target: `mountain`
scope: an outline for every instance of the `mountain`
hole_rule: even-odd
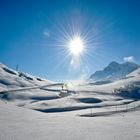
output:
[[[91,75],[89,79],[95,81],[102,81],[115,80],[120,79],[124,77],[130,73],[135,70],[139,67],[138,65],[132,62],[127,62],[120,64],[114,61],[112,62],[106,67],[102,70],[100,71],[96,71],[95,73]]]
[[[3,89],[14,88],[18,88],[27,87],[38,86],[47,84],[51,83],[51,81],[37,77],[33,76],[29,74],[13,70],[9,68],[3,64],[0,63],[0,91],[5,90]]]

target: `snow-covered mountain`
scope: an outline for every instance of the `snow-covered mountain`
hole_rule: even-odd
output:
[[[90,76],[90,80],[97,81],[102,81],[115,80],[120,79],[124,77],[130,73],[135,70],[139,67],[138,65],[132,62],[127,62],[120,64],[114,61],[112,62],[106,67],[102,70],[101,71],[97,71],[93,74]]]
[[[0,63],[0,91],[2,91],[4,89],[15,88],[19,88],[17,87],[21,88],[26,87],[38,86],[46,84],[50,84],[51,82],[51,81],[37,77],[31,75],[26,73],[16,71],[9,68],[3,64]]]

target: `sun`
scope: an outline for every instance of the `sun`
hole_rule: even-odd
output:
[[[69,46],[69,50],[72,55],[77,56],[81,54],[84,50],[84,44],[82,39],[78,36],[79,37],[74,37],[70,42],[68,48]]]

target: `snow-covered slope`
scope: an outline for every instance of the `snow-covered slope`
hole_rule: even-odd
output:
[[[134,76],[132,77],[136,76],[135,77],[140,75],[140,68],[139,68],[135,70],[126,76],[127,77],[131,77]]]
[[[140,95],[140,68],[137,69],[131,73],[130,73],[121,79],[112,82],[99,85],[91,84],[86,84],[84,85],[71,83],[70,89],[68,85],[69,94],[65,97],[61,97],[60,92],[63,85],[59,83],[55,84],[48,84],[48,81],[39,81],[33,76],[25,74],[20,75],[20,73],[12,70],[3,65],[2,64],[0,69],[1,75],[1,85],[0,85],[3,89],[7,89],[10,91],[1,92],[0,103],[0,139],[5,140],[13,139],[16,140],[21,139],[25,139],[29,140],[36,139],[47,140],[45,139],[61,140],[65,139],[74,140],[84,139],[89,140],[96,139],[94,140],[104,139],[108,140],[112,139],[117,140],[123,140],[125,139],[130,140],[134,139],[139,140],[140,134],[139,136],[140,126],[139,120],[140,110],[140,98],[136,98]],[[133,96],[130,91],[136,91],[137,96]],[[9,90],[10,89],[18,89],[19,87],[24,90]],[[42,85],[47,83],[47,86],[42,86]],[[6,84],[7,81],[11,84]],[[31,88],[36,86],[38,88]],[[23,85],[27,85],[24,87]]]
[[[26,73],[15,71],[9,68],[3,64],[0,63],[0,91],[4,90],[5,89],[17,88],[30,87],[42,85],[53,83],[51,81],[37,77],[31,75]]]
[[[2,64],[0,68],[1,76],[1,86],[5,89],[9,89],[11,90],[7,92],[3,92],[1,99],[6,100],[4,101],[12,102],[17,105],[37,110],[44,112],[61,112],[79,110],[94,107],[92,106],[99,107],[103,107],[105,103],[108,106],[116,104],[124,104],[130,101],[125,101],[123,96],[119,95],[118,95],[114,97],[114,92],[116,89],[125,88],[130,88],[129,85],[140,85],[140,77],[139,72],[140,74],[140,68],[137,69],[122,79],[121,80],[117,80],[112,82],[99,85],[91,84],[83,85],[81,86],[76,84],[69,88],[70,91],[74,91],[69,94],[68,97],[61,97],[59,96],[61,89],[61,84],[52,84],[54,85],[48,87],[49,84],[48,81],[39,79],[43,81],[37,81],[36,77],[21,73],[12,70],[3,65]],[[130,99],[134,96],[128,94],[128,96]],[[42,85],[45,85],[46,83],[47,87],[42,87]],[[23,89],[24,90],[17,90],[18,88]],[[38,88],[33,88],[36,86]],[[116,65],[120,65],[118,64],[113,64]],[[13,90],[10,89],[17,89]],[[128,62],[127,65],[129,65]]]
[[[123,113],[107,117],[101,116],[103,117],[96,117],[92,118],[92,117],[85,118],[85,117],[74,116],[71,114],[67,113],[51,113],[53,114],[47,113],[43,113],[31,110],[25,108],[17,107],[8,103],[6,104],[0,101],[0,139],[3,140],[94,140],[139,140],[140,136],[140,122],[139,124],[140,116],[140,111],[136,111],[132,113],[131,112]],[[87,110],[88,113],[91,110]]]
[[[97,81],[102,81],[113,80],[120,79],[124,77],[128,74],[135,70],[139,67],[138,65],[132,62],[128,62],[120,64],[116,62],[112,61],[114,62],[111,62],[108,66],[103,69],[105,70],[97,71],[93,74],[90,76],[90,80]]]
[[[138,92],[140,88],[140,77],[139,73],[140,71],[136,70],[133,72],[137,76],[126,77],[120,80],[117,80],[113,82],[107,84],[97,85],[92,84],[82,85],[76,85],[72,87],[71,86],[71,90],[75,91],[75,93],[62,98],[62,97],[56,99],[50,100],[44,100],[36,102],[32,102],[28,104],[24,105],[24,107],[30,108],[36,110],[44,112],[62,112],[77,111],[76,113],[80,110],[85,110],[89,108],[94,108],[94,110],[99,110],[99,108],[102,108],[108,106],[117,106],[115,105],[121,106],[122,109],[124,107],[122,106],[126,104],[130,104],[130,103],[140,99],[140,93]],[[49,91],[53,90],[52,95],[54,91],[55,92],[56,87],[54,86],[53,85]],[[124,91],[125,89],[125,94],[122,92],[121,94],[121,90]],[[120,89],[120,93],[115,92],[118,90],[119,91]],[[57,89],[61,90],[61,86]],[[55,93],[58,93],[59,95],[59,91]],[[135,87],[138,86],[138,88]]]
[[[2,64],[0,64],[0,100],[9,101],[16,103],[18,102],[20,104],[18,104],[19,106],[23,105],[28,102],[28,103],[31,102],[39,100],[47,100],[57,98],[59,98],[58,93],[53,93],[53,95],[51,91],[48,92],[40,88],[43,86],[47,86],[53,84],[54,84],[54,82],[44,79],[34,76],[31,75],[26,73],[15,71]]]

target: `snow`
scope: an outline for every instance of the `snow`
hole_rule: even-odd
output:
[[[44,79],[42,79],[38,77],[36,77],[26,73],[20,72],[15,71],[2,64],[0,64],[0,91],[4,90],[5,89],[19,88],[35,86],[42,85],[50,84],[54,82]]]
[[[134,71],[126,76],[125,78],[108,83],[101,84],[97,85],[93,84],[78,84],[72,83],[73,86],[68,87],[69,93],[67,96],[63,97],[59,96],[62,87],[62,83],[55,83],[48,80],[43,79],[37,80],[35,76],[23,73],[20,77],[20,73],[12,70],[5,66],[1,64],[0,67],[0,90],[1,88],[0,97],[0,140],[26,140],[47,140],[45,139],[54,140],[77,140],[81,139],[85,140],[98,140],[102,139],[107,140],[113,139],[114,140],[134,140],[132,139],[139,140],[140,138],[140,125],[139,121],[140,109],[140,102],[139,98],[134,97],[128,94],[127,98],[116,93],[115,94],[115,89],[123,89],[128,90],[129,85],[136,85],[139,89],[140,83],[140,70],[139,68]],[[2,68],[6,68],[6,70]]]
[[[116,140],[125,140],[123,139],[131,140],[136,139],[134,140],[139,140],[140,136],[140,126],[139,119],[140,111],[136,111],[132,113],[131,112],[119,114],[113,116],[105,117],[94,117],[96,118],[90,117],[90,118],[74,116],[69,114],[70,113],[66,114],[59,113],[51,114],[41,113],[36,111],[28,110],[29,109],[14,106],[8,103],[7,104],[0,102],[0,139],[3,140],[10,140],[8,139],[15,140],[39,140],[47,140],[45,139],[54,140],[67,140],[65,139],[76,140],[80,139],[87,140],[98,140],[102,139],[107,140],[111,139]]]
[[[128,74],[137,69],[138,68],[140,67],[136,64],[132,62],[127,62],[120,64],[116,62],[112,61],[114,62],[112,62],[106,67],[102,70],[100,71],[96,71],[95,73],[90,76],[90,80],[95,82],[96,81],[110,81],[123,78],[124,77]]]

